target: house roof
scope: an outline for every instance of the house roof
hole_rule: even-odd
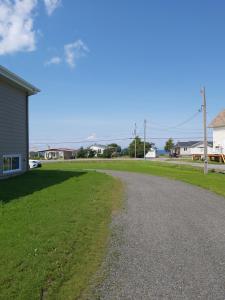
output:
[[[72,152],[77,151],[75,149],[63,148],[51,148],[49,149],[38,151],[39,152],[54,151],[65,151]]]
[[[204,145],[204,141],[201,141],[197,142],[198,143],[192,145],[191,147],[197,147],[201,145]],[[207,145],[208,143],[208,146],[213,147],[213,142],[212,141],[208,141]]]
[[[98,144],[94,144],[89,147],[95,147],[104,148],[102,149],[108,148],[104,145]]]
[[[36,94],[41,91],[40,90],[20,77],[7,69],[4,67],[0,65],[0,78],[4,78],[6,80],[23,89],[27,92],[29,96],[32,95]]]
[[[225,126],[225,109],[219,113],[213,120],[210,124],[209,127],[214,128],[218,127],[222,127]]]
[[[176,142],[178,143],[174,146],[177,147],[191,147],[196,144],[200,142],[201,141],[187,141],[185,142]]]
[[[204,143],[202,142],[204,141],[189,141],[185,142],[179,142],[174,146],[177,147],[196,147]],[[208,141],[208,146],[212,146],[211,147],[213,146],[213,142],[212,141]]]

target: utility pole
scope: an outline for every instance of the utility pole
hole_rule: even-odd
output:
[[[137,151],[137,143],[136,139],[137,133],[137,127],[135,122],[134,127],[134,137],[135,141],[134,139],[135,143],[135,158],[136,160],[137,153],[136,149]]]
[[[203,119],[204,137],[204,174],[208,174],[208,155],[207,150],[208,146],[207,137],[207,119],[206,102],[205,87],[203,87],[201,91],[203,103],[202,106],[203,115]]]
[[[146,161],[146,156],[145,158],[146,152],[146,124],[147,122],[145,118],[144,123],[144,158]]]

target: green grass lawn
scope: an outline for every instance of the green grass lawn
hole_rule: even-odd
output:
[[[24,175],[0,182],[0,299],[19,299],[23,300],[48,299],[82,299],[81,295],[89,285],[91,279],[100,265],[105,252],[112,212],[119,207],[122,196],[122,187],[120,182],[104,174],[85,170],[87,169],[107,169],[136,172],[161,176],[194,184],[225,196],[225,175],[212,173],[205,176],[200,169],[187,166],[171,165],[164,163],[158,163],[146,161],[87,161],[83,162],[75,161],[44,164],[42,169],[31,171]]]
[[[101,262],[106,246],[112,211],[117,209],[122,196],[122,188],[120,182],[106,175],[93,172],[81,172],[60,164],[57,170],[57,165],[51,166],[46,166],[40,170],[33,170],[24,175],[0,182],[0,298],[5,300],[12,299],[30,300],[41,299],[80,299],[82,293],[86,288],[92,275],[96,272]]]
[[[225,196],[225,175],[221,174],[213,173],[209,173],[208,175],[204,175],[202,169],[189,166],[155,162],[145,161],[87,161],[89,160],[80,162],[79,161],[58,163],[45,164],[43,169],[58,169],[62,168],[66,170],[73,170],[96,169],[108,169],[125,171],[136,172],[155,175],[183,181],[189,183],[193,184],[212,191],[221,195]]]

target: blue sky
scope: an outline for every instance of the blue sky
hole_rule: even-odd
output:
[[[202,136],[201,125],[202,114],[186,124],[172,129],[167,129],[184,121],[194,114],[201,106],[200,87],[205,84],[208,106],[208,122],[225,106],[225,2],[221,0],[215,1],[191,1],[109,0],[38,0],[22,0],[23,6],[18,9],[18,1],[7,2],[0,0],[0,11],[7,6],[8,14],[0,14],[0,63],[40,88],[42,93],[30,98],[30,139],[32,147],[40,147],[53,146],[57,142],[106,139],[131,136],[134,124],[136,121],[139,135],[143,135],[143,121],[145,117],[148,123],[147,136],[153,139],[158,147],[162,147],[165,141],[164,137],[173,137],[177,139],[194,139]],[[15,16],[11,22],[19,32],[9,31],[6,35],[4,30],[9,22],[9,15]],[[81,144],[70,144],[62,143],[61,146],[77,147]],[[125,147],[128,142],[124,141],[120,143]]]

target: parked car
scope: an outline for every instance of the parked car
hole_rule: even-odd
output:
[[[30,169],[35,168],[41,167],[42,166],[40,161],[36,160],[29,160],[29,167]]]

